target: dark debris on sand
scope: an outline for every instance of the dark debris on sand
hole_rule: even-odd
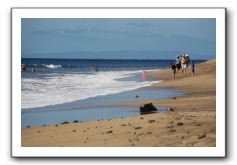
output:
[[[138,126],[140,127],[135,127],[135,129],[141,129],[143,127]]]
[[[178,121],[177,126],[181,126],[184,125],[183,122],[179,122]]]
[[[111,130],[106,132],[108,134],[113,133],[113,131]]]
[[[152,123],[156,121],[157,120],[150,120],[147,122]]]
[[[199,135],[198,138],[198,139],[202,139],[206,137],[206,133],[203,133]]]

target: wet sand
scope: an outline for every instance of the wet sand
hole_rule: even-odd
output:
[[[148,73],[148,75],[163,81],[151,87],[152,88],[173,88],[189,93],[185,96],[181,96],[163,100],[158,100],[150,101],[157,106],[164,106],[174,111],[137,116],[120,119],[86,122],[80,123],[76,121],[73,123],[68,123],[46,126],[27,128],[22,128],[22,146],[27,147],[27,146],[32,147],[40,146],[44,147],[55,146],[75,147],[80,146],[102,147],[115,146],[125,147],[132,146],[162,147],[189,146],[212,147],[216,145],[216,75],[216,61],[212,60],[196,65],[196,72],[195,76],[191,76],[191,71],[189,66],[186,76],[182,76],[179,72],[175,80],[171,80],[171,71],[170,69]],[[117,104],[112,106],[144,105],[147,101],[145,102],[133,102]]]

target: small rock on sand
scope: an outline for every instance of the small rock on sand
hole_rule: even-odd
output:
[[[157,108],[151,103],[147,103],[149,104],[146,104],[142,107],[140,107],[140,112],[148,112],[157,111]]]
[[[177,126],[179,126],[183,125],[183,122],[179,122],[178,121]]]
[[[128,126],[126,124],[122,124],[121,126]]]
[[[152,123],[156,121],[157,120],[150,120],[147,122]]]
[[[174,111],[174,109],[172,107],[168,107],[167,110],[170,111]]]
[[[203,133],[199,135],[198,138],[198,139],[202,139],[206,137],[206,133]]]
[[[143,127],[135,127],[135,129],[141,129]]]
[[[106,132],[108,134],[113,133],[113,131],[111,130]]]

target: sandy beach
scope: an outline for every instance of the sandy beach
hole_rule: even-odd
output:
[[[155,89],[160,88],[171,88],[185,92],[188,95],[161,100],[151,100],[152,103],[157,106],[163,106],[173,110],[165,112],[124,118],[98,121],[84,122],[75,121],[72,123],[66,123],[54,125],[26,128],[22,128],[22,134],[21,139],[23,147],[78,147],[84,147],[88,146],[93,147],[127,147],[132,146],[137,147],[141,146],[148,147],[212,147],[216,145],[216,60],[212,60],[196,65],[195,75],[191,76],[190,65],[186,76],[182,76],[179,72],[175,80],[171,80],[171,70],[169,69],[159,71],[149,72],[148,75],[156,79],[163,81],[150,87]],[[143,106],[147,101],[143,102],[127,102],[106,106],[129,106],[134,105],[139,106]]]

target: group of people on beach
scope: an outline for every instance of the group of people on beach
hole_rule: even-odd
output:
[[[189,66],[190,62],[191,63],[192,71],[192,75],[194,75],[195,71],[195,65],[193,60],[191,61],[189,56],[186,52],[185,54],[181,54],[176,56],[175,64],[173,63],[170,64],[171,66],[172,73],[173,75],[172,79],[175,79],[177,73],[178,74],[181,68],[181,71],[182,75],[186,75],[186,72],[188,71],[186,71]]]

